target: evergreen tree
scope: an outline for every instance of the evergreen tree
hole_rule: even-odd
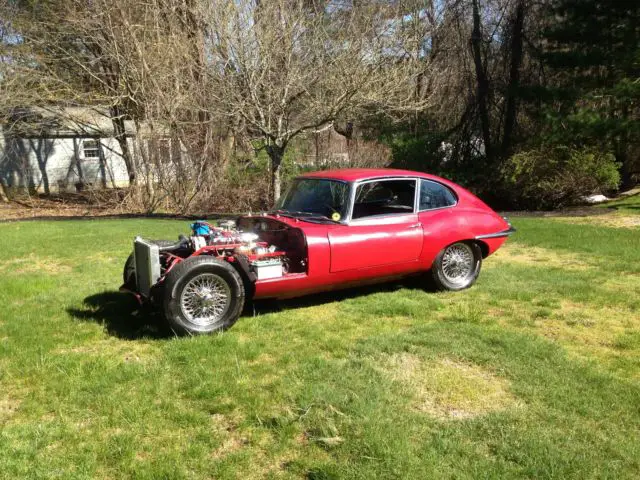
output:
[[[545,32],[544,62],[550,69],[553,87],[548,90],[551,100],[548,119],[552,140],[566,142],[565,138],[572,138],[576,144],[596,145],[613,152],[622,165],[623,182],[629,184],[634,180],[633,176],[640,174],[640,51],[640,3],[636,0],[554,0],[550,12],[549,26]]]

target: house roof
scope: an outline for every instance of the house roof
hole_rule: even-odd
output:
[[[114,129],[112,120],[107,108],[77,107],[35,107],[14,109],[11,114],[10,120],[2,127],[17,136],[28,137],[48,137],[52,138],[69,137],[107,137],[114,136]],[[124,120],[125,135],[132,136],[136,133],[133,121]]]

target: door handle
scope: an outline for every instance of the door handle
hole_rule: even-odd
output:
[[[419,222],[420,223],[416,223],[408,226],[407,228],[412,229],[418,228],[422,226],[423,225]]]

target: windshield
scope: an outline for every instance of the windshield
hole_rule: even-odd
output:
[[[306,214],[326,217],[334,221],[339,221],[345,217],[349,194],[349,184],[341,181],[324,179],[300,178],[295,180],[286,193],[276,202],[276,209],[304,217]]]

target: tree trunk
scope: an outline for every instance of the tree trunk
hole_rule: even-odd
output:
[[[128,143],[126,132],[125,123],[121,109],[117,106],[111,108],[111,117],[114,130],[114,135],[120,147],[122,157],[126,167],[129,179],[129,185],[136,185],[136,168]]]
[[[512,135],[516,125],[517,107],[517,102],[520,74],[520,70],[523,54],[523,29],[525,13],[525,0],[518,0],[513,21],[511,44],[511,54],[510,77],[507,93],[506,110],[501,152],[503,157],[508,155],[511,147]]]
[[[218,144],[219,150],[218,154],[219,162],[219,171],[223,174],[226,172],[227,168],[230,163],[234,153],[236,145],[236,139],[234,130],[228,128],[226,134],[218,136]]]
[[[4,203],[8,203],[9,199],[8,195],[5,190],[6,190],[6,186],[4,181],[0,179],[0,200]]]
[[[488,109],[489,83],[486,74],[482,59],[481,48],[482,38],[478,0],[473,0],[473,28],[471,42],[477,82],[477,97],[486,158],[491,162],[493,155],[491,137],[490,121]]]
[[[77,170],[78,180],[75,186],[76,190],[83,189],[85,181],[82,167],[79,154],[79,148],[77,138],[73,137],[74,157]]]
[[[43,186],[45,195],[50,195],[50,187],[48,174],[47,169],[47,162],[50,151],[50,148],[47,148],[47,140],[43,138],[37,141],[37,143],[30,139],[29,142],[32,150],[35,153],[38,166],[41,175],[41,179]]]
[[[280,177],[281,165],[284,154],[285,146],[269,145],[266,150],[271,162],[271,196],[270,200],[274,203],[277,201],[281,194],[281,181]]]
[[[107,167],[106,160],[100,139],[97,139],[98,154],[100,174],[100,179],[102,188],[105,189],[107,188]]]
[[[319,133],[314,131],[315,156],[315,162],[314,164],[316,168],[319,168],[320,164],[319,157]]]

